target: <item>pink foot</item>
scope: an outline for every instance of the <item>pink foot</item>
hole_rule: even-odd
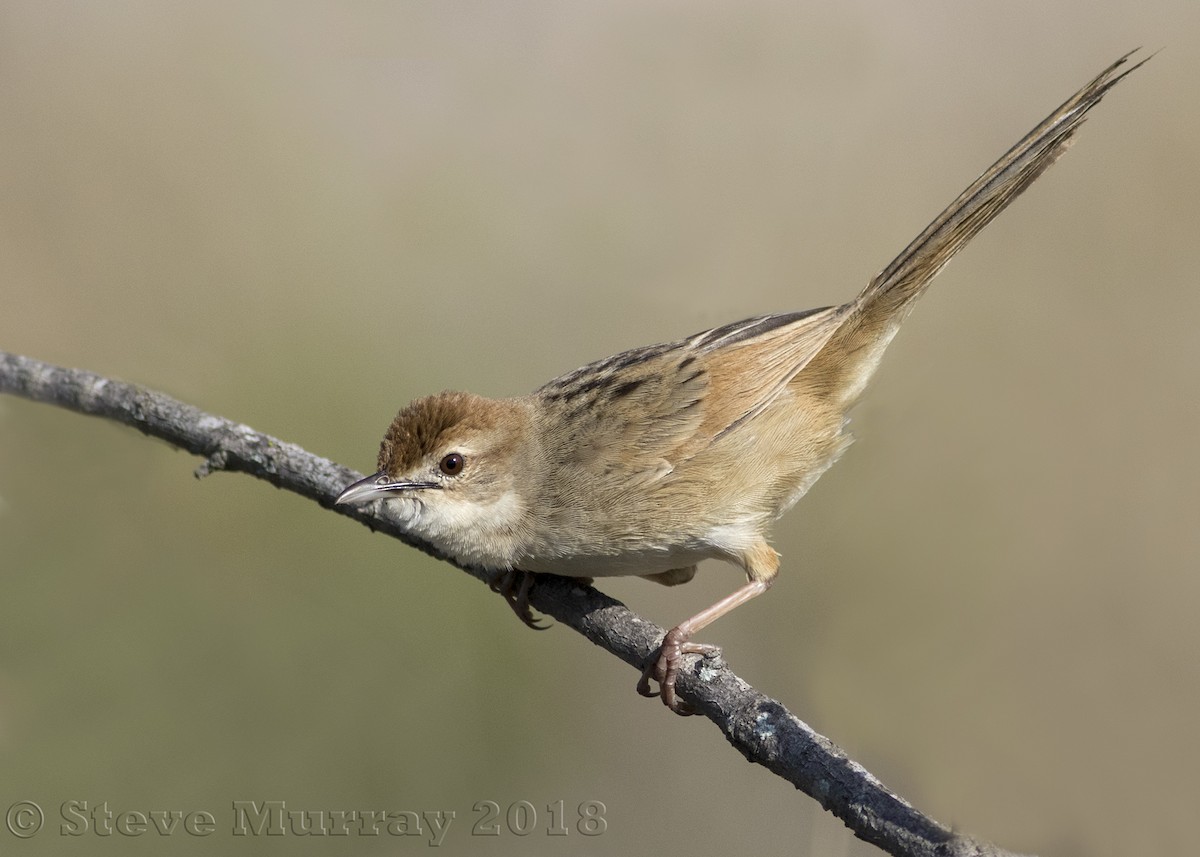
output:
[[[669,709],[682,716],[692,715],[696,712],[689,705],[678,698],[675,692],[676,679],[680,670],[680,662],[683,654],[699,654],[709,657],[714,656],[720,652],[719,646],[689,642],[687,633],[677,626],[667,633],[656,655],[647,663],[637,687],[638,693],[649,698],[661,694],[662,701]],[[660,691],[652,691],[650,687],[651,678],[659,684]]]

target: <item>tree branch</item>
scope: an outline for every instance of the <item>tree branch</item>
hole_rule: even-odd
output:
[[[678,678],[679,695],[718,726],[738,752],[795,785],[844,822],[858,837],[898,857],[1009,857],[1012,853],[958,834],[912,808],[837,747],[774,700],[753,689],[718,659],[694,658]],[[211,415],[164,394],[81,370],[63,368],[0,351],[0,391],[128,425],[205,459],[195,472],[198,478],[216,470],[243,472],[299,494],[459,568],[484,581],[484,572],[459,565],[429,545],[405,533],[383,503],[364,507],[333,506],[333,500],[345,485],[362,475],[242,424]],[[529,597],[533,606],[639,670],[661,641],[665,630],[631,612],[623,604],[576,580],[541,574]]]

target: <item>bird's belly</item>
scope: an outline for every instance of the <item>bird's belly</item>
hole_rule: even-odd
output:
[[[554,573],[571,577],[643,576],[694,566],[704,559],[719,559],[741,566],[746,552],[761,543],[763,522],[756,515],[746,515],[666,543],[641,536],[618,539],[598,539],[587,545],[571,551],[549,545],[545,551],[534,551],[517,559],[516,567],[528,571]]]
[[[521,570],[557,574],[570,577],[585,577],[596,578],[618,576],[639,576],[692,566],[704,559],[715,558],[727,558],[720,549],[712,545],[676,546],[657,548],[649,547],[610,553],[601,551],[566,555],[528,557],[519,561],[518,566]]]

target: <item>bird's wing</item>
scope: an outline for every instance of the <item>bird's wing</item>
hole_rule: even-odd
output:
[[[785,389],[789,381],[818,353],[844,319],[847,307],[833,307],[794,313],[762,316],[714,328],[679,341],[627,351],[586,366],[551,381],[535,392],[551,407],[570,416],[559,422],[572,435],[556,438],[555,449],[581,464],[605,460],[608,476],[635,481],[658,479],[729,431],[757,415]]]

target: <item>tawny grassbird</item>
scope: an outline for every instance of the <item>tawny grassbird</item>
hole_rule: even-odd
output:
[[[638,691],[651,696],[650,679],[657,681],[663,701],[676,712],[686,710],[674,691],[682,654],[714,652],[714,647],[692,642],[693,633],[771,587],[780,566],[779,556],[767,542],[768,529],[843,453],[852,439],[845,429],[847,410],[858,400],[893,336],[919,296],[950,258],[1063,154],[1090,109],[1137,64],[1123,71],[1128,55],[1115,62],[1050,115],[974,182],[853,300],[840,306],[750,318],[671,342],[625,351],[556,378],[525,397],[495,400],[460,392],[445,392],[417,400],[398,412],[380,446],[378,472],[348,487],[337,499],[341,504],[389,499],[410,533],[466,566],[489,570],[517,613],[531,625],[527,596],[534,574],[550,572],[583,579],[633,574],[671,586],[691,580],[701,559],[717,558],[738,565],[748,575],[746,585],[670,630],[644,670]]]

